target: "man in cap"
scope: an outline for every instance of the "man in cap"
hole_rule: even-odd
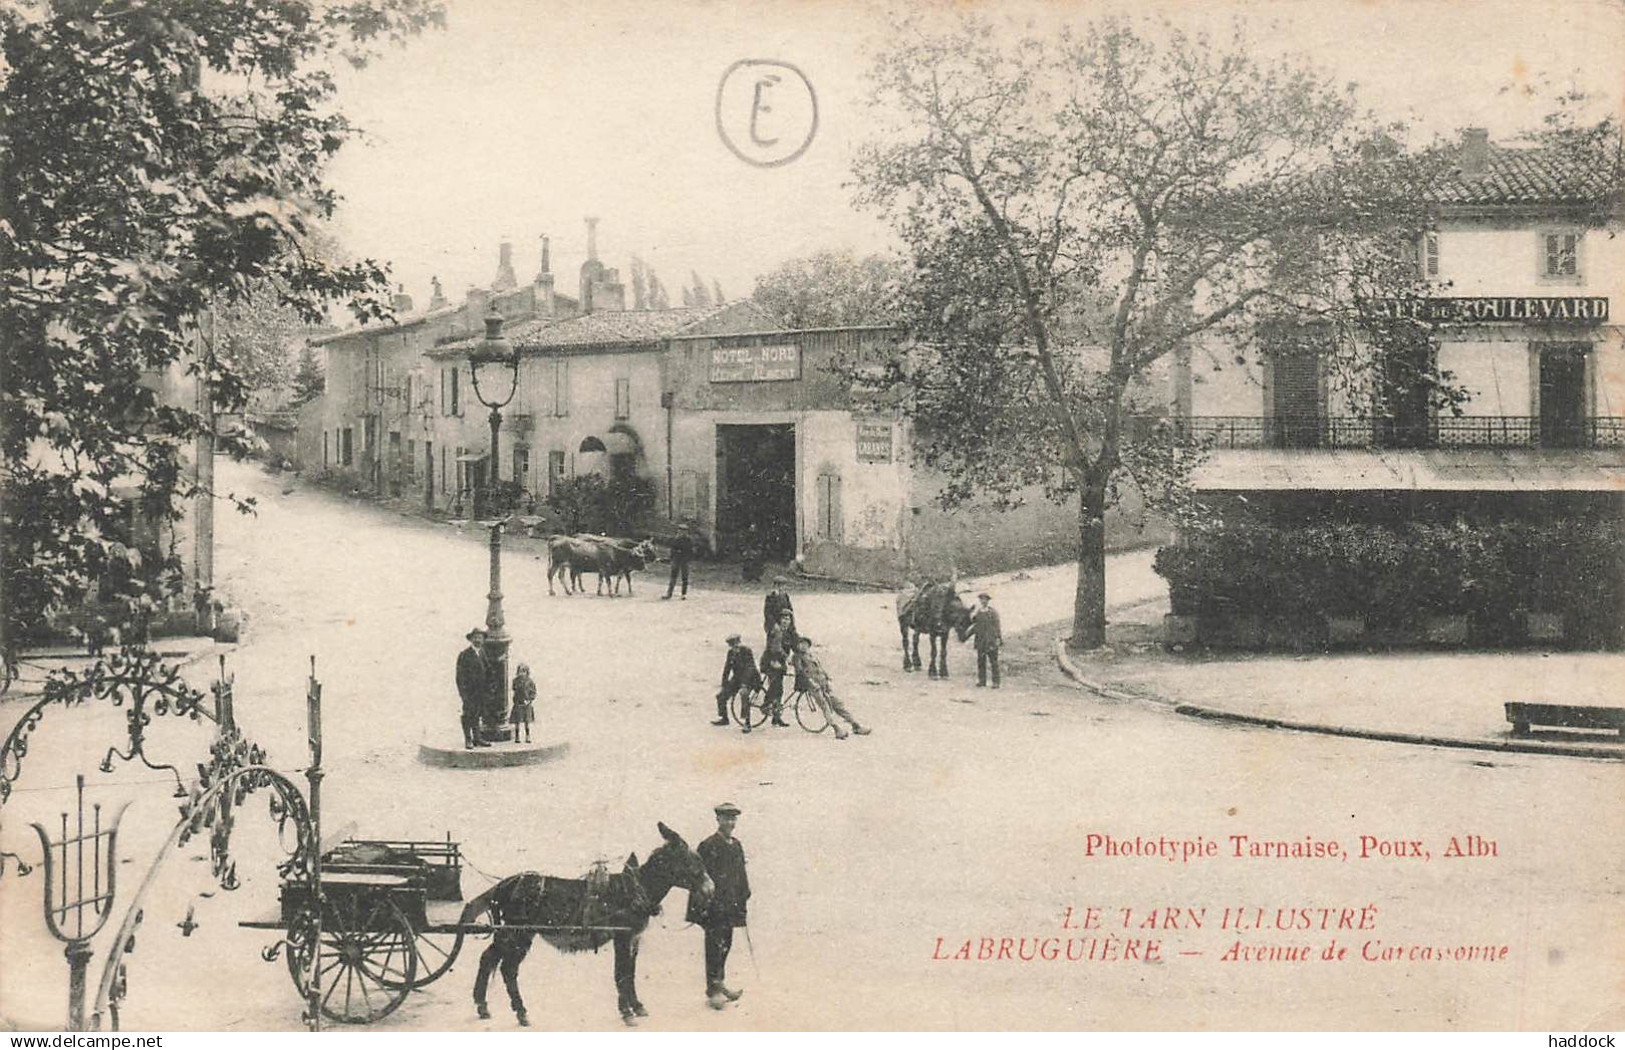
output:
[[[466,750],[490,745],[480,735],[481,711],[485,696],[487,671],[482,651],[486,635],[483,629],[476,627],[464,635],[470,646],[458,654],[455,678],[462,706],[461,720]]]
[[[783,681],[794,655],[796,635],[792,613],[788,608],[780,612],[779,621],[770,628],[761,663],[761,672],[766,675],[767,687],[763,702],[772,718],[772,724],[779,727],[788,726],[783,719]]]
[[[998,613],[991,605],[991,595],[985,592],[978,595],[979,604],[972,616],[970,631],[974,638],[978,664],[978,687],[988,686],[988,673],[991,668],[991,686],[996,689],[1000,687],[999,651],[1002,645],[1002,632]]]
[[[750,696],[761,689],[762,681],[756,665],[754,655],[749,647],[743,645],[739,634],[734,633],[727,636],[726,641],[729,647],[722,673],[720,690],[716,696],[717,708],[717,719],[711,724],[725,727],[729,724],[728,704],[737,693],[744,691],[744,711],[743,732],[750,733]]]
[[[790,596],[786,590],[787,578],[781,574],[773,578],[773,588],[766,596],[764,603],[764,634],[770,634],[775,626],[780,622],[781,616],[784,612],[793,612]]]
[[[690,894],[686,920],[704,929],[707,1004],[719,1011],[743,993],[725,985],[726,960],[731,949],[734,927],[745,927],[750,893],[743,847],[732,834],[741,810],[731,802],[714,807],[718,831],[700,843],[697,850],[714,885],[714,894],[702,904],[696,895]]]

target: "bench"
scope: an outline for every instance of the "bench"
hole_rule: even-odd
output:
[[[1508,702],[1504,704],[1506,719],[1513,724],[1513,736],[1528,737],[1532,725],[1594,730],[1614,730],[1625,737],[1625,708],[1542,703]]]

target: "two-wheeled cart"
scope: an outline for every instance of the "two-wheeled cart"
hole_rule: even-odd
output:
[[[481,902],[464,902],[461,881],[463,863],[459,843],[447,840],[348,840],[322,854],[320,952],[313,976],[320,1011],[330,1022],[365,1025],[389,1015],[413,990],[424,987],[450,971],[467,936],[488,936],[502,928],[541,933],[562,928],[496,924]],[[245,927],[287,931],[285,959],[295,987],[303,993],[314,941],[315,895],[306,879],[291,877],[283,882],[277,914],[239,924]]]

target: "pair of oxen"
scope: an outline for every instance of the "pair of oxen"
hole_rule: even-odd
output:
[[[656,550],[651,540],[633,541],[589,534],[579,534],[570,536],[554,536],[548,542],[548,586],[550,595],[555,594],[554,581],[557,577],[563,584],[566,596],[583,589],[583,576],[590,571],[598,575],[597,594],[602,595],[606,584],[610,584],[612,596],[618,595],[621,581],[625,581],[628,594],[632,593],[631,582],[632,572],[645,568],[656,556]]]

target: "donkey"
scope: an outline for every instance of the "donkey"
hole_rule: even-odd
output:
[[[561,879],[528,871],[503,879],[470,901],[462,912],[461,924],[474,923],[482,913],[488,913],[494,929],[492,944],[482,953],[472,995],[479,1018],[489,1019],[486,994],[491,973],[499,968],[519,1026],[529,1026],[529,1018],[517,984],[518,972],[537,934],[560,951],[572,953],[596,948],[614,942],[614,979],[621,1018],[630,1027],[649,1014],[636,995],[636,967],[639,939],[667,893],[676,886],[704,901],[714,893],[714,886],[699,855],[676,833],[660,822],[658,829],[665,841],[640,866],[635,854],[628,858],[622,873],[610,875],[600,867],[582,879]]]
[[[931,655],[928,675],[933,678],[949,678],[947,658],[949,633],[954,630],[962,644],[968,637],[973,612],[961,599],[953,582],[927,582],[912,590],[907,586],[897,595],[897,616],[903,649],[903,670],[910,672],[920,669],[919,639],[922,633],[929,637]]]

